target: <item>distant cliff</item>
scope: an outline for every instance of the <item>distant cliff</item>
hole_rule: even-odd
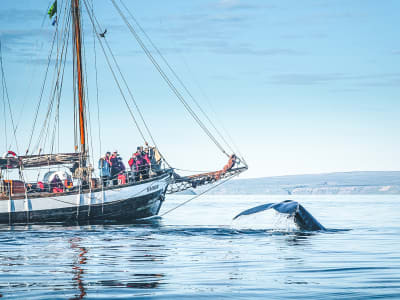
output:
[[[224,184],[209,192],[209,194],[400,194],[400,171],[365,171],[363,172],[346,172],[319,174],[281,176],[260,178],[231,180]],[[193,190],[198,193],[209,187],[202,187],[204,188]]]

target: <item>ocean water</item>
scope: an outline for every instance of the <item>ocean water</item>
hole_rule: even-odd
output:
[[[400,299],[400,196],[316,196],[238,196],[204,196],[166,215],[159,220],[138,224],[59,226],[0,226],[0,298],[8,299],[229,299]],[[299,232],[288,219],[276,215],[252,216],[244,222],[232,222],[232,218],[243,210],[265,203],[292,199],[298,201],[322,224],[327,228],[327,232]],[[192,197],[180,195],[167,198],[161,213]]]

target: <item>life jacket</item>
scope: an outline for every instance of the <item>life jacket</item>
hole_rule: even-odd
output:
[[[63,192],[63,189],[56,187],[55,187],[52,189],[53,193],[58,193]]]
[[[141,153],[135,153],[136,160],[135,164],[136,162],[136,169],[139,170],[145,165],[147,161],[146,161]]]
[[[150,163],[150,159],[148,155],[149,154],[145,154],[141,157],[143,157],[145,161],[148,165],[152,164]]]
[[[44,190],[44,186],[43,182],[39,181],[38,183],[37,181],[37,187],[41,189],[39,190]]]
[[[128,162],[129,165],[132,169],[133,164],[134,166],[135,161],[136,160],[132,157],[131,157]]]
[[[65,181],[64,179],[64,184],[65,188],[70,189],[73,187],[73,182],[66,179]]]
[[[135,161],[136,172],[137,170],[138,172],[141,168],[143,164],[142,161],[141,157],[138,156]]]
[[[122,174],[119,174],[118,177],[118,184],[126,184],[126,176]]]
[[[18,158],[17,154],[14,152],[10,150],[6,152],[5,152],[2,157],[3,159],[12,158]],[[14,161],[9,160],[7,161],[11,164],[7,165],[6,166],[7,170],[8,168],[12,168],[16,166]]]

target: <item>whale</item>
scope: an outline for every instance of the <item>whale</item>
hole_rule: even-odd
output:
[[[287,214],[289,217],[293,217],[295,223],[300,230],[309,231],[326,231],[325,227],[320,223],[299,203],[295,201],[291,200],[287,200],[277,203],[269,203],[257,206],[246,210],[240,213],[233,218],[233,220],[237,219],[243,216],[255,214],[261,212],[272,209],[282,214]]]

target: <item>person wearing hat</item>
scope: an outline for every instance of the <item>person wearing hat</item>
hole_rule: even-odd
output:
[[[139,146],[138,145],[137,150],[134,154],[135,162],[136,176],[135,174],[136,181],[139,180],[140,180],[140,175],[144,166],[144,159],[142,153],[141,147]]]
[[[119,165],[118,154],[117,150],[115,150],[112,154],[110,158],[111,172],[111,176],[113,180],[113,184],[116,185],[118,182],[117,176],[120,171]]]
[[[137,181],[141,178],[139,178],[139,174],[137,168],[137,162],[136,151],[135,154],[134,152],[128,162],[129,165],[132,173],[132,179],[133,181]]]

